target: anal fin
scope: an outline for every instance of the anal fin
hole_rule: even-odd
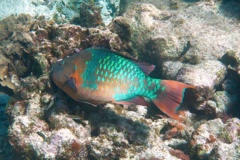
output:
[[[151,106],[149,104],[143,97],[139,96],[132,99],[128,99],[128,100],[113,102],[117,104],[130,105],[134,104],[138,105],[147,106]]]

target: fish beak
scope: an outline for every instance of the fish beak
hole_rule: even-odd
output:
[[[51,73],[51,76],[56,85],[60,88],[63,88],[64,84],[66,83],[68,78],[65,74],[64,69],[64,63],[63,61],[59,61],[53,65]]]
[[[71,59],[69,61],[68,57],[67,59],[65,59],[56,63],[53,65],[51,75],[52,79],[57,86],[69,95],[74,99],[78,98],[77,97],[78,91],[76,84],[76,81],[74,77],[71,77],[75,70],[74,71],[74,66],[75,66]]]

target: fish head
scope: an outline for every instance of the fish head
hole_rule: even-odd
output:
[[[57,62],[53,65],[51,73],[51,77],[53,81],[59,88],[65,92],[71,97],[76,100],[80,98],[81,98],[82,93],[81,88],[83,81],[82,75],[86,68],[86,63],[92,58],[92,54],[89,50],[84,50],[61,60]]]
[[[69,58],[68,58],[61,60],[55,63],[52,68],[51,75],[52,79],[56,85],[60,88],[65,91],[65,88],[71,85],[70,80],[71,80],[70,75],[73,74],[74,70],[74,65]]]

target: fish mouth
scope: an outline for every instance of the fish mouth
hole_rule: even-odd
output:
[[[62,89],[63,89],[63,88],[67,81],[68,77],[68,76],[65,75],[64,70],[64,66],[63,66],[61,61],[59,62],[57,62],[52,66],[51,71],[51,75],[52,79],[57,86]]]

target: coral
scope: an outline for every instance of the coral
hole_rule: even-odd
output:
[[[11,15],[28,14],[34,17],[44,16],[48,20],[53,18],[59,23],[69,22],[73,17],[78,16],[78,9],[82,0],[60,0],[62,1],[54,0],[47,1],[39,0],[30,0],[32,1],[22,0],[17,2],[4,0],[0,2],[0,4],[3,8],[0,12],[0,19],[6,18],[7,17]]]
[[[240,52],[235,51],[231,50],[229,51],[221,57],[221,61],[227,65],[228,65],[228,68],[236,72],[240,75]]]
[[[3,86],[5,86],[11,89],[15,89],[15,85],[11,82],[11,77],[9,77],[8,72],[8,67],[9,61],[5,56],[0,54],[0,69],[1,67],[0,74],[0,84]]]
[[[217,107],[222,111],[220,112],[226,113],[232,108],[237,101],[237,97],[236,95],[232,95],[225,91],[219,91],[215,93],[214,98],[217,104]]]
[[[197,88],[196,102],[194,106],[196,110],[204,111],[207,116],[216,116],[220,111],[217,107],[217,105],[215,101],[213,101],[214,99],[215,89],[209,88]]]
[[[237,159],[238,156],[239,158],[239,134],[240,126],[239,128],[240,121],[236,118],[231,118],[233,119],[228,119],[228,121],[224,125],[220,119],[215,119],[202,124],[194,131],[190,144],[191,149],[193,150],[195,154],[199,159],[211,157],[217,157],[221,159],[224,159],[224,157],[229,157],[229,159]]]
[[[14,90],[18,89],[20,85],[19,79],[27,76],[31,73],[38,76],[49,71],[51,67],[50,66],[52,62],[56,61],[57,58],[61,58],[66,56],[75,52],[75,50],[82,49],[92,46],[99,46],[119,51],[124,51],[123,47],[125,45],[117,35],[107,30],[91,29],[91,31],[84,29],[79,26],[71,25],[67,25],[57,26],[52,20],[48,21],[44,20],[44,18],[40,17],[36,20],[31,20],[31,16],[30,18],[29,15],[21,15],[18,17],[14,17],[12,16],[2,21],[6,29],[2,32],[9,33],[5,35],[5,40],[0,43],[1,46],[0,51],[1,59],[0,66],[2,67],[0,75],[1,83],[2,86],[6,86]],[[7,37],[10,33],[14,33],[11,36]],[[10,28],[15,25],[17,28]],[[129,47],[125,46],[124,48],[126,49]],[[87,32],[91,32],[90,34]]]
[[[165,137],[163,138],[168,139],[176,138],[179,137],[177,138],[181,137],[181,130],[182,132],[185,128],[186,127],[182,124],[174,122],[170,122],[165,126],[163,127],[168,129],[167,130],[165,133]],[[165,130],[164,128],[163,130]]]
[[[162,68],[162,74],[164,78],[169,79],[175,79],[177,78],[177,74],[180,69],[187,66],[185,65],[187,64],[182,63],[177,61],[178,62],[171,61],[167,61],[163,63]]]
[[[104,24],[107,25],[109,24],[116,15],[118,15],[119,10],[120,0],[97,0],[96,4],[99,6],[101,6],[101,15],[103,19]]]
[[[182,81],[186,83],[189,83],[196,86],[197,88],[196,90],[195,103],[193,106],[199,111],[203,111],[207,117],[207,118],[211,118],[215,117],[220,113],[226,112],[227,111],[222,109],[224,108],[218,107],[214,93],[215,95],[215,88],[217,88],[223,81],[227,74],[227,70],[225,66],[220,62],[215,60],[208,60],[194,66],[190,65],[186,65],[186,64],[180,69],[179,70],[176,76],[176,80]]]
[[[100,13],[101,11],[100,7],[95,6],[91,4],[81,3],[80,8],[80,13],[79,24],[83,27],[95,27],[99,25],[103,25],[103,23],[102,18]]]
[[[77,51],[84,49],[93,45],[107,48],[122,52],[129,48],[116,34],[105,28],[100,29],[92,28],[87,29],[79,26],[67,24],[62,25],[58,25],[53,21],[46,21],[42,16],[37,19],[32,19],[24,14],[19,17],[11,17],[5,20],[20,26],[12,29],[13,34],[5,38],[1,45],[2,67],[5,68],[2,75],[3,79],[7,73],[15,73],[15,81],[13,77],[11,80],[18,83],[13,99],[7,109],[11,122],[9,130],[9,139],[10,143],[17,152],[22,155],[29,158],[48,158],[53,159],[55,158],[76,159],[77,156],[79,160],[88,156],[88,148],[90,136],[90,126],[82,121],[82,125],[76,123],[73,119],[68,117],[69,105],[64,98],[60,101],[54,98],[49,77],[49,73],[51,66],[58,58],[62,58],[72,54]],[[132,141],[138,141],[133,138],[134,132],[128,135]],[[14,71],[16,66],[18,70]],[[11,44],[7,46],[4,44]],[[22,79],[19,81],[16,79]]]
[[[180,150],[176,150],[172,149],[170,150],[170,154],[175,155],[173,156],[177,157],[182,160],[190,160],[189,156],[185,154]]]
[[[129,42],[130,38],[132,33],[130,25],[130,20],[128,18],[120,17],[116,17],[112,22],[109,27],[111,31],[117,34],[118,34],[119,37],[124,41]]]
[[[218,119],[219,117],[221,119],[223,123],[226,123],[228,119],[233,118],[232,116],[225,113],[218,115]]]
[[[1,78],[1,84],[2,86],[6,86],[12,90],[16,90],[20,85],[19,77],[22,77],[26,75],[28,71],[29,65],[29,64],[26,60],[23,49],[31,42],[31,37],[25,32],[29,32],[29,29],[24,25],[29,25],[31,18],[29,15],[19,15],[19,17],[15,18],[14,16],[10,16],[2,21],[0,21],[4,23],[0,26],[4,26],[3,32],[7,33],[6,34],[6,35],[0,44],[0,53],[2,61],[0,62],[1,64],[2,70],[0,80]]]
[[[17,115],[13,124],[9,131],[10,141],[16,151],[20,152],[28,157],[37,158],[66,158],[66,157],[75,159],[76,158],[86,158],[87,154],[86,146],[87,142],[87,130],[86,130],[80,126],[76,126],[75,122],[73,120],[69,119],[66,124],[66,125],[70,127],[59,129],[61,128],[55,129],[49,129],[49,125],[44,121],[38,119],[36,113],[30,111],[31,106],[28,106],[29,110],[26,115],[21,116]],[[36,105],[35,109],[39,109],[39,102],[34,99],[31,105]],[[58,124],[59,123],[67,117],[63,116],[58,116],[59,120]],[[49,119],[56,125],[57,121],[53,119]],[[22,146],[29,146],[22,150]],[[35,117],[34,119],[29,117]],[[16,128],[20,128],[17,131]]]
[[[178,74],[177,76],[177,80],[182,81],[186,83],[186,82],[199,87],[212,89],[216,86],[222,83],[224,78],[225,77],[227,72],[226,68],[221,62],[214,60],[208,60],[196,65],[191,67],[191,66],[186,67],[181,69]]]

